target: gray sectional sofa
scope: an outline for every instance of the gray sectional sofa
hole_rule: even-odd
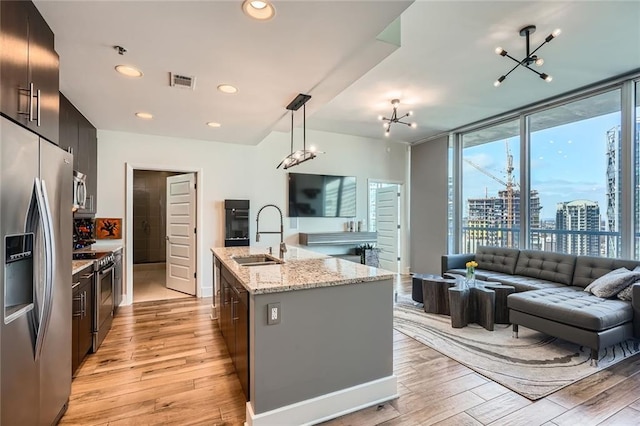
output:
[[[597,362],[599,350],[633,337],[640,338],[640,284],[633,285],[631,301],[599,298],[584,290],[591,282],[612,271],[622,267],[632,270],[640,265],[638,261],[582,256],[531,250],[522,250],[492,247],[478,247],[475,254],[446,255],[442,257],[442,274],[449,273],[465,275],[465,263],[473,259],[477,262],[476,279],[497,282],[515,287],[516,292],[508,297],[509,317],[516,335],[520,325],[590,348],[592,361]]]

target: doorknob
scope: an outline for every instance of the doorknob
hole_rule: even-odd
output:
[[[170,239],[168,235],[166,236],[165,237],[166,241],[169,241]]]

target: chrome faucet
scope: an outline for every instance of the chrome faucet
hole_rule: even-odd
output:
[[[284,232],[283,231],[283,215],[281,209],[277,206],[273,204],[267,204],[260,208],[257,214],[256,223],[256,242],[260,242],[260,234],[280,234],[279,258],[284,259],[284,253],[288,251],[283,239]],[[259,220],[261,212],[267,207],[271,207],[275,208],[279,212],[280,218],[280,231],[259,231]]]

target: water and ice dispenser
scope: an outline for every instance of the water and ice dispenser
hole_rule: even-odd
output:
[[[5,237],[4,286],[4,322],[7,324],[33,309],[34,305],[34,258],[33,254],[34,242],[34,233],[28,233],[26,234],[10,235]]]

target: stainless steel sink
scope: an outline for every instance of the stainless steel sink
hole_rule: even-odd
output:
[[[270,265],[281,264],[284,262],[282,260],[270,255],[266,254],[256,254],[258,255],[240,256],[234,256],[232,259],[237,263],[242,266],[255,266]]]

